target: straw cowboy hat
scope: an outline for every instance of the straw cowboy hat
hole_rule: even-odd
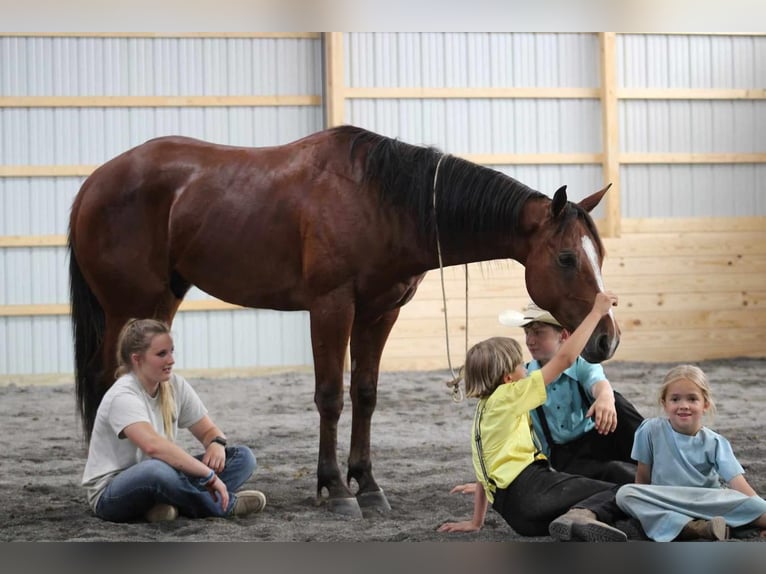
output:
[[[541,322],[556,326],[561,327],[560,323],[547,311],[543,310],[534,303],[530,302],[522,313],[515,310],[505,310],[498,315],[498,319],[501,324],[512,327],[523,327],[533,322]]]

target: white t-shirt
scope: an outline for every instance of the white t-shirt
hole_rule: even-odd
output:
[[[81,484],[86,487],[89,505],[95,510],[98,499],[110,481],[122,471],[148,458],[144,453],[122,433],[126,427],[137,422],[148,422],[160,435],[165,436],[158,392],[156,397],[149,396],[133,373],[119,378],[105,394],[98,408],[89,447],[88,456]],[[207,410],[189,383],[181,376],[172,373],[170,380],[175,400],[177,416],[173,422],[173,432],[176,437],[179,428],[187,428],[199,421],[207,414]]]

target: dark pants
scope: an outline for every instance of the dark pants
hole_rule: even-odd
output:
[[[636,464],[631,457],[635,431],[644,419],[631,403],[619,393],[614,392],[618,425],[614,432],[603,436],[594,429],[577,439],[565,444],[554,444],[551,449],[551,463],[554,468],[560,471],[614,483],[621,485],[635,482]]]
[[[619,485],[552,470],[546,461],[536,461],[525,468],[519,476],[505,489],[497,489],[494,498],[493,509],[499,513],[516,533],[525,536],[547,536],[549,523],[573,507],[584,508],[593,511],[601,522],[611,524],[627,517],[616,504],[615,495]]]

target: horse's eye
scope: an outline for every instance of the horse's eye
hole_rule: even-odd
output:
[[[563,251],[558,256],[558,264],[563,267],[576,267],[577,263],[577,259],[576,255],[572,252],[568,251]]]

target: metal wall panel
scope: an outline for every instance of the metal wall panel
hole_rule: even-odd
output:
[[[214,38],[142,38],[0,37],[0,94],[7,96],[117,96],[192,95],[196,96],[229,95],[313,95],[321,93],[321,44],[318,39]]]
[[[179,96],[318,95],[322,93],[321,41],[317,39],[0,37],[0,96]],[[230,145],[263,146],[289,142],[323,128],[322,106],[281,106],[277,107],[198,107],[122,108],[104,107],[0,108],[0,165],[97,165],[153,137],[180,134]],[[308,314],[250,310],[180,313],[174,326],[180,344],[179,368],[201,368],[311,365]],[[67,232],[70,205],[85,177],[0,177],[0,235],[61,235]],[[72,346],[70,322],[67,316],[0,316],[0,375],[72,372]],[[64,247],[0,248],[0,305],[68,304],[68,261]],[[208,295],[193,287],[186,299],[208,299]]]
[[[706,216],[729,217],[766,215],[766,195],[762,192],[766,174],[766,164],[730,164],[726,165],[635,165],[623,166],[621,171],[622,189],[622,212],[625,217],[685,217]]]
[[[344,36],[346,84],[350,87],[594,87],[599,86],[598,37],[594,34],[494,33],[349,33]]]
[[[350,123],[418,145],[434,145],[449,153],[600,153],[602,138],[600,103],[596,100],[581,99],[549,100],[505,99],[422,99],[414,100],[360,99],[346,101],[346,119]]]
[[[619,86],[627,88],[730,89],[763,89],[766,84],[766,36],[620,35],[617,41]],[[766,146],[766,101],[760,100],[624,100],[620,102],[620,150],[630,153],[765,153]],[[670,164],[666,165],[622,165],[621,209],[624,217],[703,217],[753,215],[766,215],[762,191],[764,165],[734,164],[689,165]]]
[[[766,36],[705,36],[683,35],[617,35],[618,86],[629,88],[763,88],[766,84]]]

